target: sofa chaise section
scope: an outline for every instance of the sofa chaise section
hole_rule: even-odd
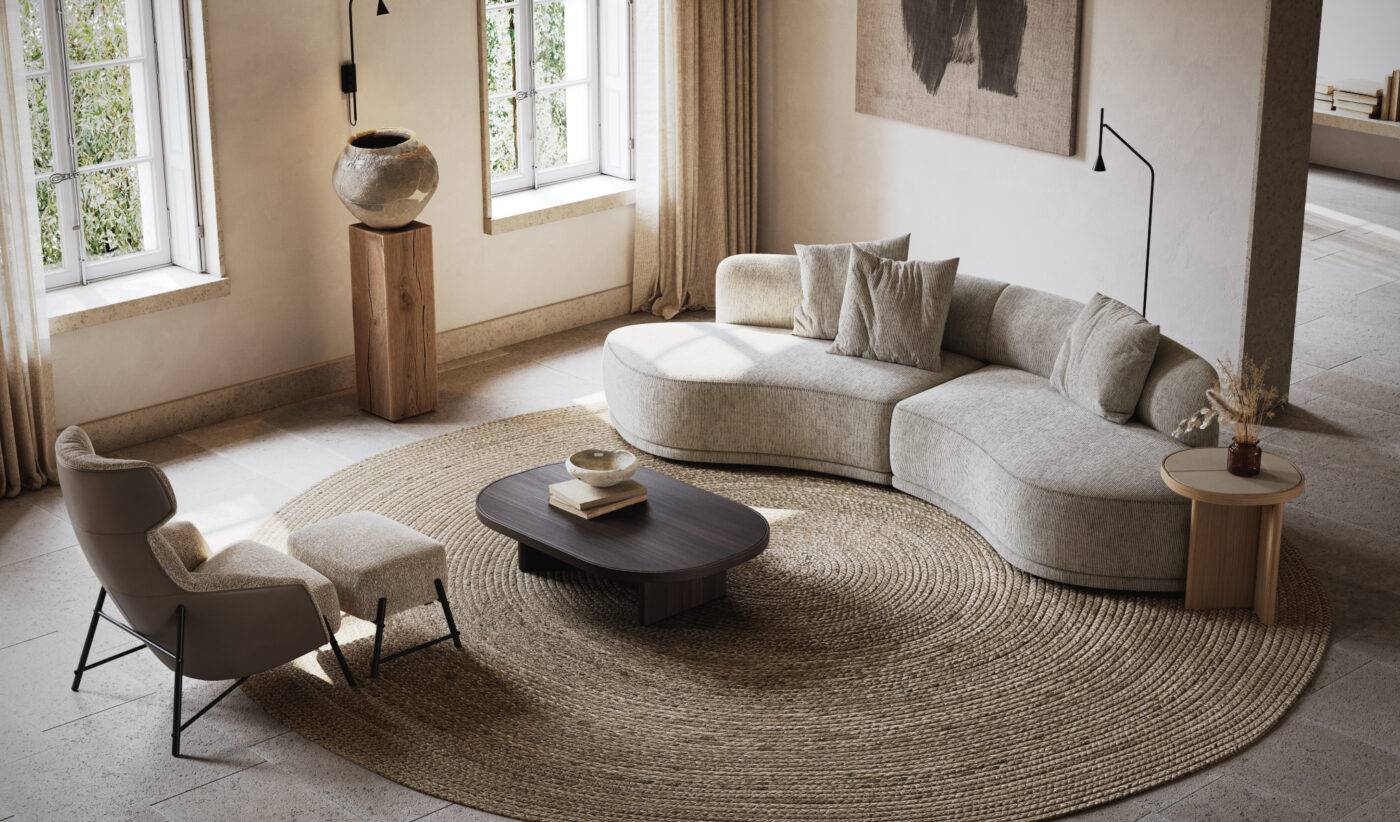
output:
[[[1181,444],[1138,422],[1116,425],[1093,416],[1054,390],[1046,379],[1019,369],[994,364],[898,404],[891,429],[891,461],[895,487],[949,511],[975,527],[1010,564],[1043,578],[1093,587],[1151,591],[1180,591],[1186,570],[1185,547],[1189,532],[1190,506],[1163,485],[1157,470],[1162,458],[1181,448]]]
[[[939,372],[825,353],[830,342],[796,337],[784,330],[724,324],[683,322],[624,327],[611,333],[604,344],[603,373],[612,422],[625,440],[649,453],[678,460],[761,465],[805,469],[890,485],[889,430],[894,407],[899,401],[981,367],[981,362],[949,352]]]

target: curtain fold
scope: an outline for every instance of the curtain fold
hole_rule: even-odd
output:
[[[715,268],[725,256],[754,251],[757,237],[757,0],[656,0],[636,5],[636,145],[637,214],[633,282],[633,308],[669,318],[684,310],[713,308]]]
[[[56,476],[54,449],[55,431],[46,316],[41,312],[42,288],[37,275],[41,262],[37,212],[29,181],[32,162],[27,101],[24,91],[17,15],[13,3],[7,1],[0,22],[0,83],[3,87],[3,99],[0,103],[0,354],[5,372],[0,377],[0,495],[13,498],[23,489],[40,489]]]

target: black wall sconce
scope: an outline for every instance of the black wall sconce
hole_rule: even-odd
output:
[[[340,74],[341,92],[350,96],[349,105],[350,110],[349,121],[352,126],[357,124],[358,117],[357,100],[357,84],[354,37],[353,10],[354,0],[349,0],[348,7],[348,12],[350,44],[350,62],[342,64]],[[378,0],[376,16],[387,15],[389,12],[383,0]]]
[[[1103,135],[1105,130],[1111,133],[1141,161],[1147,166],[1150,175],[1149,200],[1147,215],[1147,233],[1143,290],[1142,313],[1145,319],[1148,287],[1148,277],[1150,266],[1150,254],[1153,211],[1153,202],[1155,194],[1155,171],[1151,163],[1122,137],[1119,133],[1104,121],[1104,109],[1101,107],[1098,151],[1098,155],[1092,171],[1099,172],[1106,171],[1102,153],[1103,147]]]

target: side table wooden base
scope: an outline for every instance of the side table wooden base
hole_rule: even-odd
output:
[[[1277,590],[1283,504],[1259,506],[1217,505],[1196,500],[1192,502],[1191,528],[1185,603],[1188,609],[1252,607],[1260,620],[1266,624],[1273,624],[1276,618]]]
[[[1224,447],[1201,447],[1175,452],[1162,460],[1161,475],[1169,489],[1191,500],[1191,511],[1185,598],[1187,609],[1251,607],[1263,624],[1275,624],[1278,607],[1278,584],[1284,504],[1303,494],[1305,478],[1295,465],[1280,455],[1264,451],[1260,473],[1251,477],[1238,477],[1227,472]]]

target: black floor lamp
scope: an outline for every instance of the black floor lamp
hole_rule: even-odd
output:
[[[1150,256],[1153,209],[1153,203],[1155,192],[1155,171],[1151,163],[1108,124],[1104,120],[1104,109],[1100,108],[1098,155],[1093,169],[1096,173],[1106,171],[1102,153],[1103,145],[1103,134],[1105,130],[1111,133],[1140,160],[1146,165],[1150,173],[1149,202],[1147,217],[1147,234],[1144,273],[1144,282],[1142,306],[1142,316],[1146,317],[1146,310]]]

